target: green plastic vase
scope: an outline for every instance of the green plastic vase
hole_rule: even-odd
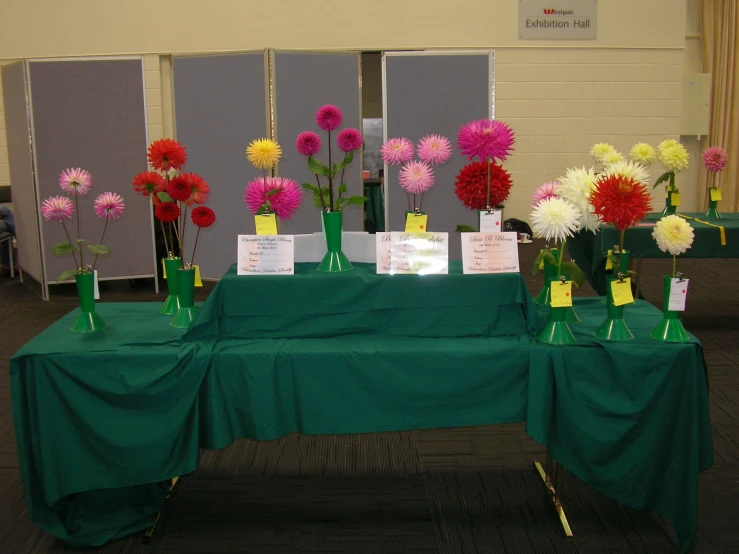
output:
[[[667,192],[666,201],[666,205],[661,215],[673,215],[677,213],[677,206],[672,206],[672,197],[673,191],[668,188]]]
[[[575,343],[576,340],[566,320],[568,308],[564,307],[550,307],[550,312],[549,319],[543,330],[538,334],[537,339],[541,342],[553,345],[563,345]]]
[[[723,219],[718,209],[718,201],[709,200],[709,207],[706,213],[706,218],[711,219]]]
[[[167,298],[160,309],[160,314],[172,315],[176,314],[180,307],[180,303],[178,293],[178,287],[177,270],[181,265],[181,258],[164,258],[163,261],[167,278],[168,295]]]
[[[613,266],[611,270],[609,270],[614,277],[617,277],[617,273],[620,271],[621,273],[625,274],[629,271],[630,254],[630,250],[624,250],[620,260],[618,271]],[[607,298],[603,298],[602,303],[605,304],[607,303]],[[615,255],[618,256],[617,252]]]
[[[94,289],[94,272],[88,272],[75,274],[76,283],[80,305],[80,312],[71,328],[72,332],[85,333],[90,333],[100,331],[107,328],[107,325],[95,310]]]
[[[656,328],[651,332],[650,336],[655,339],[666,342],[673,342],[680,343],[690,341],[690,336],[683,326],[679,318],[679,312],[669,310],[669,300],[671,289],[671,276],[668,275],[664,277],[664,293],[663,318]]]
[[[624,305],[618,306],[614,306],[611,283],[619,278],[612,276],[607,276],[607,315],[606,319],[596,332],[595,336],[601,340],[618,341],[625,341],[632,340],[634,337],[623,318]]]
[[[552,264],[545,259],[544,262],[544,286],[534,298],[534,303],[540,305],[545,305],[549,303],[550,297],[550,281],[554,278],[556,279],[557,270],[556,265]],[[558,249],[551,249],[550,253],[554,256],[555,260],[558,256]]]
[[[176,271],[176,278],[178,282],[178,294],[180,306],[173,319],[170,323],[171,326],[178,328],[188,328],[190,324],[195,318],[197,314],[197,308],[194,307],[194,297],[195,269],[191,268],[178,268]]]
[[[339,211],[333,212],[324,212],[322,214],[327,250],[326,254],[318,267],[318,271],[327,272],[342,272],[352,270],[353,266],[341,250],[343,226],[342,220],[343,212]]]

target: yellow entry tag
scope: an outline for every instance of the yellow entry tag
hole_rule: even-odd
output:
[[[612,261],[610,257],[613,253],[613,251],[608,249],[607,254],[605,270],[612,270],[613,266]]]
[[[551,307],[555,308],[566,307],[572,307],[572,281],[566,281],[565,283],[553,281],[550,286],[551,298]]]
[[[255,223],[256,231],[257,235],[278,235],[277,231],[276,218],[275,214],[265,214],[261,215],[255,215]]]
[[[713,201],[721,201],[722,199],[722,193],[720,188],[710,188],[710,200]]]
[[[425,214],[420,214],[408,213],[406,219],[405,232],[410,233],[424,233],[428,232],[427,225],[427,220],[428,216]]]
[[[194,282],[194,286],[197,287],[202,287],[203,285],[201,278],[199,266],[195,265],[192,266],[195,271]]]
[[[163,257],[161,261],[162,262],[163,276],[164,279],[167,279],[166,268]]]
[[[627,278],[622,281],[617,280],[611,281],[611,289],[613,300],[615,306],[620,306],[632,303],[634,302],[631,286],[631,280]]]
[[[679,192],[673,192],[670,201],[672,206],[676,207],[681,205],[680,193]]]

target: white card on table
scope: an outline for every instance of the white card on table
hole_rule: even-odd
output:
[[[376,270],[378,274],[448,274],[448,233],[420,233],[388,232],[390,233],[376,233]]]
[[[293,275],[295,254],[294,247],[294,235],[238,235],[237,270],[237,275]]]
[[[483,233],[490,232],[498,232],[502,231],[502,212],[499,210],[493,210],[490,212],[483,210],[479,211],[480,219],[480,227],[479,232]]]
[[[686,299],[689,279],[680,280],[679,278],[671,278],[671,284],[668,311],[685,311]]]
[[[462,246],[463,274],[494,273],[519,273],[519,258],[517,238],[517,232],[499,232],[497,233],[461,233]]]
[[[94,300],[99,300],[100,297],[99,292],[98,278],[98,274],[97,270],[93,270],[94,276]]]

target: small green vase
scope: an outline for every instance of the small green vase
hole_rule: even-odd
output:
[[[184,269],[179,267],[176,271],[176,278],[178,282],[178,293],[180,306],[173,319],[170,323],[171,326],[178,328],[188,328],[190,324],[195,318],[197,314],[197,308],[194,307],[194,297],[195,269],[190,268]]]
[[[673,191],[669,187],[667,191],[666,204],[664,211],[663,209],[662,215],[673,215],[677,213],[677,206],[672,206],[672,197]]]
[[[615,306],[613,302],[611,283],[619,278],[612,276],[607,276],[607,318],[595,333],[596,337],[602,340],[617,341],[625,341],[632,340],[634,337],[623,318],[623,312],[624,306]]]
[[[709,219],[723,219],[718,209],[718,201],[709,200],[709,207],[705,215]]]
[[[556,279],[556,274],[557,272],[556,265],[552,264],[545,259],[544,262],[544,286],[534,298],[534,303],[540,305],[548,304],[550,299],[550,282],[552,279]],[[555,260],[558,256],[558,249],[553,249],[549,252],[554,256]]]
[[[612,276],[616,277],[619,272],[625,274],[629,271],[630,254],[630,250],[624,250],[623,254],[620,258],[620,262],[618,270],[614,266],[610,271]],[[605,304],[607,303],[607,298],[603,298],[602,303]],[[614,254],[614,255],[618,256],[618,253]]]
[[[344,213],[340,211],[332,212],[324,212],[322,214],[327,248],[327,252],[318,267],[318,271],[327,272],[342,272],[352,270],[353,266],[341,250],[343,226],[342,218]]]
[[[160,309],[160,314],[172,315],[176,314],[180,307],[180,303],[178,293],[178,288],[177,269],[181,267],[181,258],[164,258],[163,261],[167,278],[168,296]]]
[[[575,343],[576,340],[566,320],[568,308],[558,307],[551,307],[549,319],[546,325],[536,338],[541,342],[553,345],[563,345]]]
[[[90,333],[100,331],[107,328],[107,324],[103,320],[95,311],[94,288],[94,273],[89,272],[85,273],[77,273],[75,277],[80,305],[80,312],[71,328],[72,332],[85,333]]]
[[[669,310],[669,300],[671,289],[671,276],[664,276],[664,293],[663,318],[656,328],[651,332],[650,336],[655,339],[666,342],[684,343],[690,340],[690,336],[683,326],[679,318],[679,312]]]

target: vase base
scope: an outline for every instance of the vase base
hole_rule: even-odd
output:
[[[581,321],[579,317],[575,311],[573,307],[567,307],[565,314],[565,319],[566,323],[571,324],[579,324]]]
[[[710,209],[706,212],[705,217],[709,219],[722,219],[722,217],[720,213],[719,213],[717,209]]]
[[[623,319],[612,319],[608,318],[598,329],[595,334],[596,337],[602,340],[617,341],[625,341],[632,340],[634,337],[632,333]]]
[[[533,300],[535,304],[540,305],[545,305],[549,303],[550,285],[545,285],[536,296]]]
[[[175,295],[169,295],[165,301],[162,305],[160,309],[160,314],[175,315],[180,308],[179,296]]]
[[[352,270],[353,266],[346,256],[340,251],[334,252],[328,251],[318,267],[318,271],[327,272],[342,272]]]
[[[170,323],[170,326],[177,328],[181,328],[185,329],[189,327],[191,322],[194,320],[198,312],[198,308],[194,307],[180,307],[179,309]]]
[[[659,341],[680,343],[690,341],[690,334],[687,332],[679,319],[672,319],[664,318],[655,329],[651,332],[650,336]]]
[[[94,311],[92,312],[81,312],[77,317],[71,329],[73,332],[84,333],[90,333],[100,331],[106,329],[108,326],[101,317]]]
[[[551,321],[551,319],[537,337],[537,340],[546,344],[557,345],[573,344],[577,341],[566,322],[562,321]]]

